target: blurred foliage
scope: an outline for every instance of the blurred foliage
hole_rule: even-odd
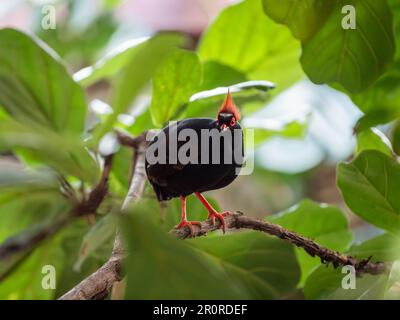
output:
[[[307,237],[328,248],[341,252],[345,251],[348,247],[352,239],[352,234],[348,227],[348,223],[344,215],[338,208],[314,203],[309,200],[304,200],[295,207],[285,212],[272,216],[269,220],[282,226],[290,230],[294,230]],[[320,264],[319,258],[315,257],[311,257],[302,250],[297,249],[298,258],[302,271],[302,284],[305,281],[313,269]]]
[[[37,35],[48,44],[15,29],[0,29],[0,218],[0,238],[3,243],[26,238],[36,230],[61,218],[97,184],[103,161],[99,151],[115,128],[122,128],[135,135],[185,117],[214,117],[228,87],[241,110],[243,127],[254,129],[256,146],[274,137],[301,138],[307,133],[309,118],[301,116],[287,120],[261,119],[256,112],[305,76],[316,84],[328,84],[346,93],[363,113],[355,129],[357,144],[353,159],[339,164],[336,171],[338,187],[348,208],[364,222],[373,225],[378,232],[389,232],[356,244],[346,215],[338,207],[304,200],[306,181],[311,174],[288,176],[268,172],[257,165],[252,177],[241,177],[232,203],[249,196],[242,209],[253,206],[261,217],[308,237],[327,247],[363,259],[372,256],[373,261],[398,261],[400,204],[398,195],[400,176],[398,157],[400,147],[399,96],[400,38],[400,6],[397,0],[335,0],[331,1],[313,0],[247,0],[230,5],[221,11],[200,36],[197,47],[184,34],[165,32],[126,41],[108,52],[106,48],[119,27],[112,14],[119,0],[101,1],[101,9],[79,28],[73,25],[84,1],[66,1],[67,15],[60,20],[56,30],[38,30]],[[201,238],[177,241],[166,233],[179,222],[180,199],[171,200],[166,207],[159,205],[148,185],[142,200],[130,208],[128,215],[120,218],[117,213],[128,190],[134,155],[131,150],[113,145],[115,153],[110,179],[109,193],[96,214],[94,224],[89,225],[84,218],[78,218],[44,241],[0,260],[0,299],[54,299],[64,293],[106,261],[110,253],[116,226],[120,225],[130,254],[125,267],[128,274],[126,298],[281,299],[299,291],[308,299],[370,299],[392,298],[396,296],[390,289],[397,283],[395,266],[390,275],[365,276],[357,280],[357,290],[344,290],[341,285],[344,275],[341,270],[321,265],[319,260],[280,240],[256,232],[233,232],[223,236],[217,232]],[[343,4],[352,4],[357,10],[357,30],[343,30],[341,26]],[[57,272],[57,290],[42,289],[42,266],[55,265]],[[93,110],[86,97],[97,98],[99,88],[108,108],[93,126]],[[207,214],[198,201],[188,200],[188,214],[191,220],[204,220]],[[221,204],[208,195],[209,201],[218,209]],[[282,213],[265,218],[266,214],[277,210]],[[133,120],[123,124],[122,116]],[[68,72],[86,66],[72,75]],[[374,127],[389,122],[386,128]],[[295,207],[284,209],[301,200]],[[268,201],[270,210],[264,207]]]

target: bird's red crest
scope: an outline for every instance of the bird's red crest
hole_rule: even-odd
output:
[[[233,101],[229,90],[228,88],[228,92],[224,101],[222,105],[219,110],[218,114],[223,113],[229,113],[233,114],[236,120],[236,121],[240,120],[240,112],[238,108]]]

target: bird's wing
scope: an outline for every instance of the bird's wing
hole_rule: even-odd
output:
[[[147,173],[149,180],[160,185],[161,186],[166,185],[168,180],[169,179],[178,172],[184,169],[185,165],[179,164],[148,164],[146,168]]]

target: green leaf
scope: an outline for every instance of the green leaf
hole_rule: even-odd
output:
[[[7,121],[1,121],[0,132],[0,151],[7,151],[14,150],[22,151],[32,159],[37,161],[37,166],[42,166],[46,164],[67,176],[72,175],[89,182],[93,183],[97,181],[99,170],[96,162],[81,143],[43,127],[27,126],[11,120]]]
[[[282,0],[278,1],[274,0],[263,0],[263,6],[265,13],[269,15],[274,21],[287,25],[290,29],[295,37],[302,40],[306,40],[315,34],[323,24],[326,18],[331,12],[334,5],[334,1],[318,0]]]
[[[153,121],[156,126],[161,127],[168,122],[178,109],[186,105],[190,97],[199,87],[202,74],[201,65],[196,53],[180,50],[170,55],[159,67],[155,73],[153,79],[153,95],[150,109]]]
[[[170,34],[166,33],[157,35],[151,38],[138,48],[140,49],[134,51],[129,62],[114,81],[112,90],[111,103],[114,112],[106,118],[103,124],[97,127],[94,133],[94,137],[93,144],[97,143],[104,134],[110,131],[119,114],[126,112],[138,94],[145,86],[149,82],[155,71],[165,58],[169,56],[177,47],[181,45],[183,41],[182,37],[176,34]]]
[[[303,51],[301,61],[304,71],[313,82],[318,84],[329,83],[338,83],[351,92],[359,92],[371,85],[387,68],[394,58],[395,46],[392,21],[392,14],[385,0],[380,1],[370,0],[338,0],[334,9],[323,25],[314,36],[302,44]],[[345,16],[340,12],[345,5],[354,5],[356,12],[356,29],[343,29],[341,22]]]
[[[374,299],[383,299],[387,288],[388,274],[380,275],[370,275],[366,274],[361,277],[356,278],[356,289],[352,290],[350,289],[346,290],[342,288],[342,280],[349,272],[342,273],[341,267],[335,270],[332,266],[328,267],[321,266],[313,272],[307,280],[305,285],[304,292],[307,299],[353,299],[361,300]],[[359,259],[364,259],[372,256],[372,261],[393,261],[400,258],[399,249],[399,239],[389,234],[383,234],[352,247],[347,253]]]
[[[243,252],[235,257],[231,255],[229,263],[211,253],[213,249],[206,246],[211,251],[205,252],[186,242],[173,238],[154,226],[136,205],[134,211],[138,213],[123,219],[122,230],[127,240],[130,253],[127,263],[128,281],[127,285],[126,298],[131,299],[137,298],[144,299],[228,299],[277,298],[280,289],[284,291],[289,287],[293,287],[298,280],[297,264],[291,247],[275,239],[259,235],[264,239],[259,238],[249,241],[247,245],[260,246],[268,253],[271,249],[278,260],[271,259],[269,266],[273,265],[275,269],[269,270],[252,270],[257,276],[246,270],[244,266],[239,267],[241,262],[243,263]],[[284,266],[291,266],[290,279],[279,269],[281,261]],[[263,279],[273,279],[277,285],[277,290]],[[276,280],[276,273],[282,274],[281,283]],[[247,243],[233,240],[232,245],[236,243],[243,246]],[[217,249],[220,253],[224,248],[221,244]],[[253,263],[264,257],[256,256]],[[245,247],[242,251],[247,251]],[[237,253],[236,248],[233,253]],[[223,237],[219,240],[223,241]]]
[[[301,78],[302,72],[298,59],[300,54],[300,49],[298,41],[292,37],[289,30],[283,26],[277,24],[263,14],[261,0],[247,0],[231,6],[224,9],[203,35],[200,42],[199,51],[200,58],[205,61],[215,61],[235,69],[245,74],[249,80],[267,79],[277,84],[277,90],[274,90],[274,95],[289,87]]]
[[[296,206],[278,215],[271,216],[268,220],[280,225],[289,230],[294,231],[313,240],[321,245],[340,252],[347,250],[352,238],[352,234],[348,227],[347,219],[339,209],[335,207],[322,204],[318,204],[308,200],[304,200]],[[302,271],[302,279],[301,283],[303,284],[307,277],[315,268],[321,264],[319,257],[312,257],[305,253],[303,249],[297,249],[296,251]]]
[[[387,123],[399,117],[400,117],[400,86],[398,85],[400,81],[400,59],[392,65],[391,69],[375,82],[372,86],[362,93],[354,94],[350,96],[355,104],[364,112],[367,113],[357,122],[357,129],[360,130],[369,127]]]
[[[364,275],[360,278],[356,278],[356,289],[343,289],[342,285],[342,281],[345,276],[349,274],[348,272],[342,273],[341,268],[335,269],[331,266],[321,266],[311,274],[307,280],[304,288],[304,292],[306,299],[335,300],[376,300],[384,298],[386,288],[388,280],[388,275],[372,275],[368,274]]]
[[[89,86],[98,81],[104,79],[110,79],[120,72],[123,68],[127,66],[134,54],[142,48],[149,39],[149,37],[141,37],[143,38],[138,38],[127,41],[112,50],[92,66],[87,67],[80,70],[74,74],[74,79],[85,86]]]
[[[389,156],[393,156],[393,150],[390,141],[381,131],[376,128],[371,128],[357,133],[357,151],[356,149],[357,155],[363,151],[368,150],[376,150],[381,152]]]
[[[392,234],[385,233],[368,240],[360,244],[353,245],[349,251],[349,254],[358,259],[363,259],[371,257],[371,261],[376,262],[391,262],[400,259],[400,239]]]
[[[203,67],[203,77],[201,85],[199,90],[203,91],[213,89],[220,86],[227,87],[239,83],[244,82],[248,80],[245,74],[241,72],[230,66],[225,65],[216,61],[206,61],[202,63]]]
[[[74,266],[74,271],[80,271],[82,265],[87,259],[91,255],[104,245],[108,241],[112,241],[112,239],[115,235],[116,228],[114,215],[109,214],[108,215],[100,219],[97,223],[92,226],[88,232],[84,237],[83,241],[79,250],[78,260],[76,262]]]
[[[400,232],[400,199],[398,195],[398,191],[400,187],[400,165],[392,158],[378,151],[364,151],[349,163],[340,163],[337,170],[337,182],[346,203],[349,208],[356,214],[368,222],[376,226],[397,234]]]
[[[240,274],[249,279],[247,291],[252,292],[253,299],[265,299],[275,297],[280,297],[290,292],[295,289],[300,277],[300,272],[293,247],[279,239],[253,232],[245,232],[238,234],[229,234],[216,237],[198,238],[188,241],[189,244],[201,250],[207,254],[219,260],[220,264]],[[265,288],[271,288],[266,291]]]
[[[39,124],[58,132],[65,132],[71,134],[81,134],[83,130],[86,112],[86,104],[83,90],[71,77],[57,55],[42,42],[19,31],[11,29],[0,29],[0,42],[2,49],[0,53],[0,103],[10,115],[20,122],[28,125]]]

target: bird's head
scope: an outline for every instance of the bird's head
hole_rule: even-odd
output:
[[[229,128],[233,128],[238,120],[240,119],[240,114],[239,110],[234,103],[230,94],[229,89],[226,97],[220,109],[219,110],[217,118],[217,123],[221,130],[224,130]]]

